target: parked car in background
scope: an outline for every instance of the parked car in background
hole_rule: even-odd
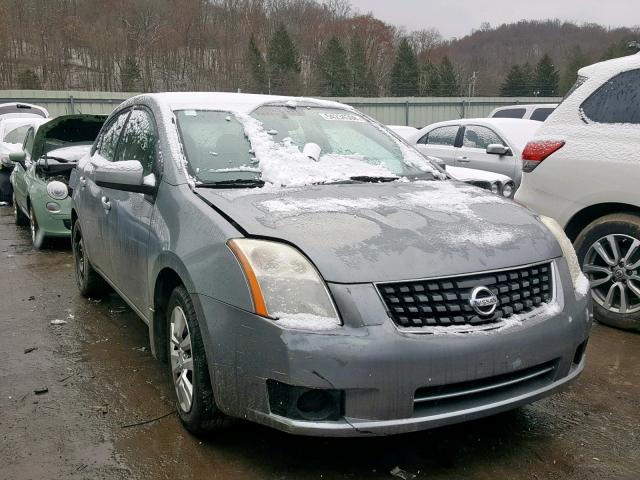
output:
[[[448,165],[441,159],[437,157],[427,156],[430,160],[448,173],[451,177],[464,182],[490,191],[495,194],[499,194],[508,198],[512,198],[515,192],[515,185],[511,178],[501,174],[468,168]],[[416,135],[418,131],[416,127],[398,126],[391,125],[387,127],[406,140]]]
[[[499,119],[475,118],[477,119],[462,119],[436,123],[423,128],[409,138],[409,142],[424,154],[440,158],[449,166],[462,167],[498,173],[507,176],[513,180],[516,188],[519,186],[522,173],[521,152],[526,144],[535,134],[541,123],[529,120]]]
[[[500,107],[495,109],[489,114],[489,118],[502,118],[525,119],[543,122],[547,119],[552,112],[557,108],[558,104],[519,104],[510,106]]]
[[[33,248],[39,249],[47,237],[69,237],[71,229],[70,204],[68,183],[71,173],[80,158],[88,152],[106,117],[101,115],[69,115],[59,117],[28,129],[21,151],[12,153],[9,158],[16,164],[11,177],[13,188],[13,205],[16,225],[30,225]]]
[[[196,434],[220,426],[230,417],[243,418],[297,434],[347,436],[409,432],[493,414],[547,396],[580,374],[591,323],[587,282],[577,266],[574,249],[552,219],[541,219],[518,204],[448,179],[424,157],[376,123],[346,105],[312,99],[214,93],[144,94],[125,101],[108,119],[90,153],[79,162],[72,200],[72,243],[77,285],[82,295],[97,295],[109,283],[148,325],[153,354],[166,360],[175,386],[178,415],[185,427]]]
[[[604,323],[621,328],[640,329],[640,53],[595,64],[581,69],[574,88],[523,151],[523,181],[515,199],[536,211],[556,219],[574,243],[582,268],[590,280],[597,318]]]
[[[49,115],[46,109],[35,105],[20,103],[7,103],[5,104],[0,104],[0,203],[10,203],[12,198],[12,190],[10,181],[10,177],[13,166],[9,159],[9,154],[13,152],[20,151],[27,129],[31,126],[35,126],[43,122]]]

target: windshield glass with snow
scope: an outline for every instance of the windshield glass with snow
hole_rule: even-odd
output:
[[[175,112],[182,141],[191,174],[202,184],[237,181],[258,180],[277,185],[291,186],[321,183],[406,178],[432,179],[434,170],[430,163],[417,152],[380,127],[356,113],[336,108],[303,106],[269,105],[258,108],[249,116],[231,114],[227,112],[199,110],[183,110]]]

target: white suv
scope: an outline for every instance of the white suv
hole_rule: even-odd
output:
[[[523,152],[523,174],[521,186],[515,197],[517,201],[540,213],[555,218],[564,228],[575,247],[584,271],[590,280],[596,316],[601,322],[622,328],[640,329],[640,53],[591,65],[580,70],[577,83],[565,99],[546,121]]]

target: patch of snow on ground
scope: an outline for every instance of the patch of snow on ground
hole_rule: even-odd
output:
[[[293,314],[275,313],[274,315],[277,319],[277,324],[281,326],[289,329],[313,331],[322,331],[337,329],[340,325],[335,318],[326,317],[310,314]]]

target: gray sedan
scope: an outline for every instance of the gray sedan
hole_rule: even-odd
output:
[[[152,352],[167,365],[174,383],[179,415],[188,431],[199,433],[218,427],[237,416],[297,434],[344,436],[403,433],[463,421],[517,407],[548,395],[575,378],[584,368],[584,354],[591,324],[588,285],[578,266],[573,249],[553,220],[541,218],[509,200],[449,179],[418,152],[376,122],[345,105],[317,100],[232,94],[143,94],[121,104],[106,122],[89,155],[80,162],[73,180],[72,242],[78,288],[85,297],[99,295],[112,286],[148,325]]]

